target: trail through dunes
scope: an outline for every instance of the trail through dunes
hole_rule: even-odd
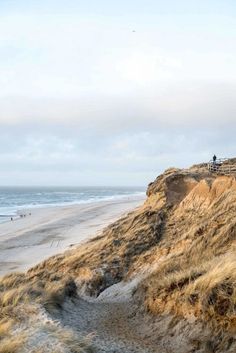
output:
[[[204,353],[215,353],[210,347],[209,335],[210,335],[209,329],[193,317],[188,317],[187,321],[169,314],[156,317],[148,315],[144,310],[140,310],[140,306],[134,298],[133,294],[142,278],[139,276],[126,283],[122,282],[113,285],[102,292],[99,297],[95,298],[84,296],[67,299],[62,308],[53,314],[52,319],[65,329],[72,330],[76,336],[78,334],[84,337],[92,335],[92,344],[96,353]]]
[[[148,185],[146,200],[142,206],[135,209],[110,225],[95,237],[77,247],[50,258],[32,268],[25,274],[14,274],[0,280],[0,300],[5,313],[2,317],[4,321],[9,312],[16,313],[20,305],[25,305],[25,295],[31,305],[36,303],[42,310],[47,311],[61,348],[57,351],[45,349],[45,342],[41,353],[91,353],[90,344],[93,344],[95,353],[236,353],[236,178],[232,176],[219,176],[209,172],[202,164],[185,170],[170,168]],[[14,351],[14,353],[37,353],[31,344],[30,349]],[[74,340],[78,341],[81,336],[82,342],[77,344],[78,350],[74,349]],[[28,319],[24,314],[23,321],[31,327]],[[50,343],[51,330],[49,326],[47,337]],[[89,334],[93,334],[92,341],[86,340]],[[5,341],[11,339],[11,334],[7,334]],[[67,345],[69,334],[71,346]],[[80,347],[86,342],[83,351]]]
[[[130,295],[125,294],[118,297],[112,297],[112,293],[113,289],[110,288],[99,297],[94,299],[88,298],[74,298],[66,301],[61,311],[55,317],[62,325],[79,332],[85,335],[94,333],[93,341],[95,346],[96,353],[162,353],[151,340],[145,336],[143,332],[144,318],[137,310]]]

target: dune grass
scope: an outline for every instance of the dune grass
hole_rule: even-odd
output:
[[[201,255],[199,258],[199,263],[193,262],[191,258],[187,262],[186,257],[182,264],[180,258],[176,265],[176,258],[170,259],[162,264],[159,269],[153,272],[141,285],[142,290],[145,294],[145,306],[148,311],[154,314],[171,313],[180,316],[187,317],[191,314],[203,320],[216,331],[219,327],[236,333],[236,252],[229,252],[225,254],[216,257],[206,258],[204,262]]]
[[[0,279],[0,353],[41,353],[53,352],[49,348],[48,342],[53,338],[55,342],[55,348],[54,353],[74,352],[73,353],[91,352],[92,350],[89,339],[82,337],[78,337],[75,333],[60,327],[52,322],[48,323],[47,320],[42,323],[39,314],[45,309],[49,316],[56,311],[62,309],[64,301],[68,298],[76,295],[77,291],[75,283],[70,277],[66,276],[62,279],[54,275],[51,277],[51,281],[45,280],[40,280],[36,277],[32,277],[21,273],[13,273]],[[35,343],[30,343],[34,336],[44,337],[43,342],[39,341],[35,348]]]
[[[25,341],[25,339],[24,335],[19,335],[16,337],[10,337],[1,341],[0,342],[0,353],[19,353],[23,349]]]

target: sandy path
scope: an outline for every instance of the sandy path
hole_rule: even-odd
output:
[[[142,333],[142,328],[146,323],[144,317],[137,313],[137,307],[133,304],[131,296],[124,295],[123,300],[109,299],[106,300],[106,297],[101,300],[100,298],[94,299],[88,298],[87,300],[82,298],[70,300],[66,302],[62,311],[55,318],[64,326],[66,326],[85,335],[93,333],[95,336],[93,340],[96,349],[96,353],[162,353],[152,341]]]
[[[3,224],[0,224],[0,276],[13,271],[26,270],[48,257],[64,251],[73,245],[76,245],[94,236],[106,226],[110,223],[118,218],[123,214],[131,210],[139,205],[143,202],[143,198],[136,197],[117,201],[91,203],[91,204],[33,210],[27,210],[33,214],[25,218]]]

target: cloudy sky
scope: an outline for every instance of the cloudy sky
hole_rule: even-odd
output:
[[[118,0],[0,0],[0,185],[145,185],[166,168],[172,166],[182,167],[210,159],[214,152],[220,157],[236,156],[236,7],[235,0]]]

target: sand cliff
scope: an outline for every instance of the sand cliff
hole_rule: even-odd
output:
[[[148,186],[145,203],[106,228],[100,235],[75,249],[53,257],[29,270],[26,274],[16,274],[3,278],[0,282],[0,301],[3,309],[0,314],[3,323],[7,325],[11,317],[23,307],[34,312],[35,317],[47,316],[48,327],[38,327],[32,319],[32,315],[21,316],[9,326],[6,335],[0,333],[0,342],[7,342],[10,327],[25,337],[22,344],[14,352],[39,352],[42,341],[42,331],[48,344],[42,348],[42,352],[74,352],[94,350],[96,352],[128,352],[185,353],[190,352],[205,353],[232,353],[236,351],[236,223],[236,181],[234,176],[218,176],[207,171],[206,166],[203,164],[184,170],[172,168],[166,171]],[[82,338],[92,332],[97,334],[90,343]],[[29,322],[31,322],[31,339],[28,338]],[[24,323],[24,330],[19,329],[18,322]],[[60,341],[57,337],[69,337],[69,340]],[[55,342],[53,350],[49,349],[51,341]],[[74,342],[79,342],[75,348]],[[32,337],[35,337],[33,346]]]

